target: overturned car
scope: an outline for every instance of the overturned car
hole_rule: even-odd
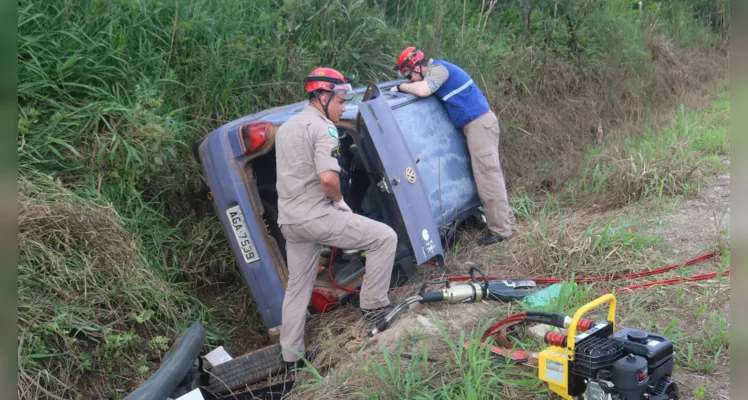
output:
[[[435,97],[420,98],[410,94],[387,90],[400,81],[393,81],[356,88],[337,127],[340,143],[341,191],[346,202],[354,212],[388,224],[399,236],[391,286],[401,285],[409,280],[420,280],[417,266],[427,263],[443,265],[444,247],[455,239],[456,228],[468,220],[481,220],[480,202],[472,175],[466,139],[451,123],[443,104]],[[281,323],[281,311],[288,274],[286,264],[285,241],[277,223],[277,201],[274,138],[278,127],[306,106],[307,100],[253,114],[223,125],[195,143],[195,153],[203,168],[203,177],[210,190],[216,212],[223,226],[240,271],[268,329],[277,328]],[[334,254],[328,251],[320,254],[320,265],[309,308],[311,314],[324,312],[336,304],[355,299],[364,274],[365,253],[342,249]]]

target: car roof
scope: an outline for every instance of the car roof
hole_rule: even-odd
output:
[[[271,108],[254,113],[229,122],[218,128],[228,128],[248,122],[257,121],[264,121],[272,123],[274,125],[280,125],[299,112],[308,105],[309,100],[303,100],[298,102]],[[355,120],[358,114],[358,107],[368,86],[358,86],[353,89],[354,98],[350,101],[346,102],[346,109],[341,118],[343,120]],[[415,98],[415,95],[398,92],[392,92],[388,90],[383,90],[391,107],[403,104]],[[381,82],[375,84],[381,89],[388,89],[398,83],[404,82],[404,80],[395,80],[391,81]]]

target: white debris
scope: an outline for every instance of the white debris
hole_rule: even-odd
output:
[[[429,328],[434,327],[434,326],[428,319],[421,315],[418,315],[417,318],[416,318],[419,323],[425,327]]]
[[[216,366],[220,364],[224,363],[233,359],[222,346],[220,346],[208,353],[205,357],[208,362],[213,366]]]

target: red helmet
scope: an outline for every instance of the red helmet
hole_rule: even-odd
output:
[[[397,62],[396,68],[401,75],[406,76],[409,74],[409,70],[413,69],[416,65],[419,62],[425,58],[424,53],[416,47],[412,46],[409,46],[402,51],[399,56]]]
[[[317,90],[328,91],[334,93],[342,93],[344,98],[348,99],[352,94],[352,87],[346,83],[346,79],[341,73],[334,69],[330,68],[314,68],[305,80],[305,90],[308,92],[312,92]]]

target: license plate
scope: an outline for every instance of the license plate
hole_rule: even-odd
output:
[[[251,263],[259,260],[259,256],[246,224],[243,214],[239,205],[238,205],[226,210],[227,215],[231,224],[234,234],[240,247],[243,258],[246,263]]]

